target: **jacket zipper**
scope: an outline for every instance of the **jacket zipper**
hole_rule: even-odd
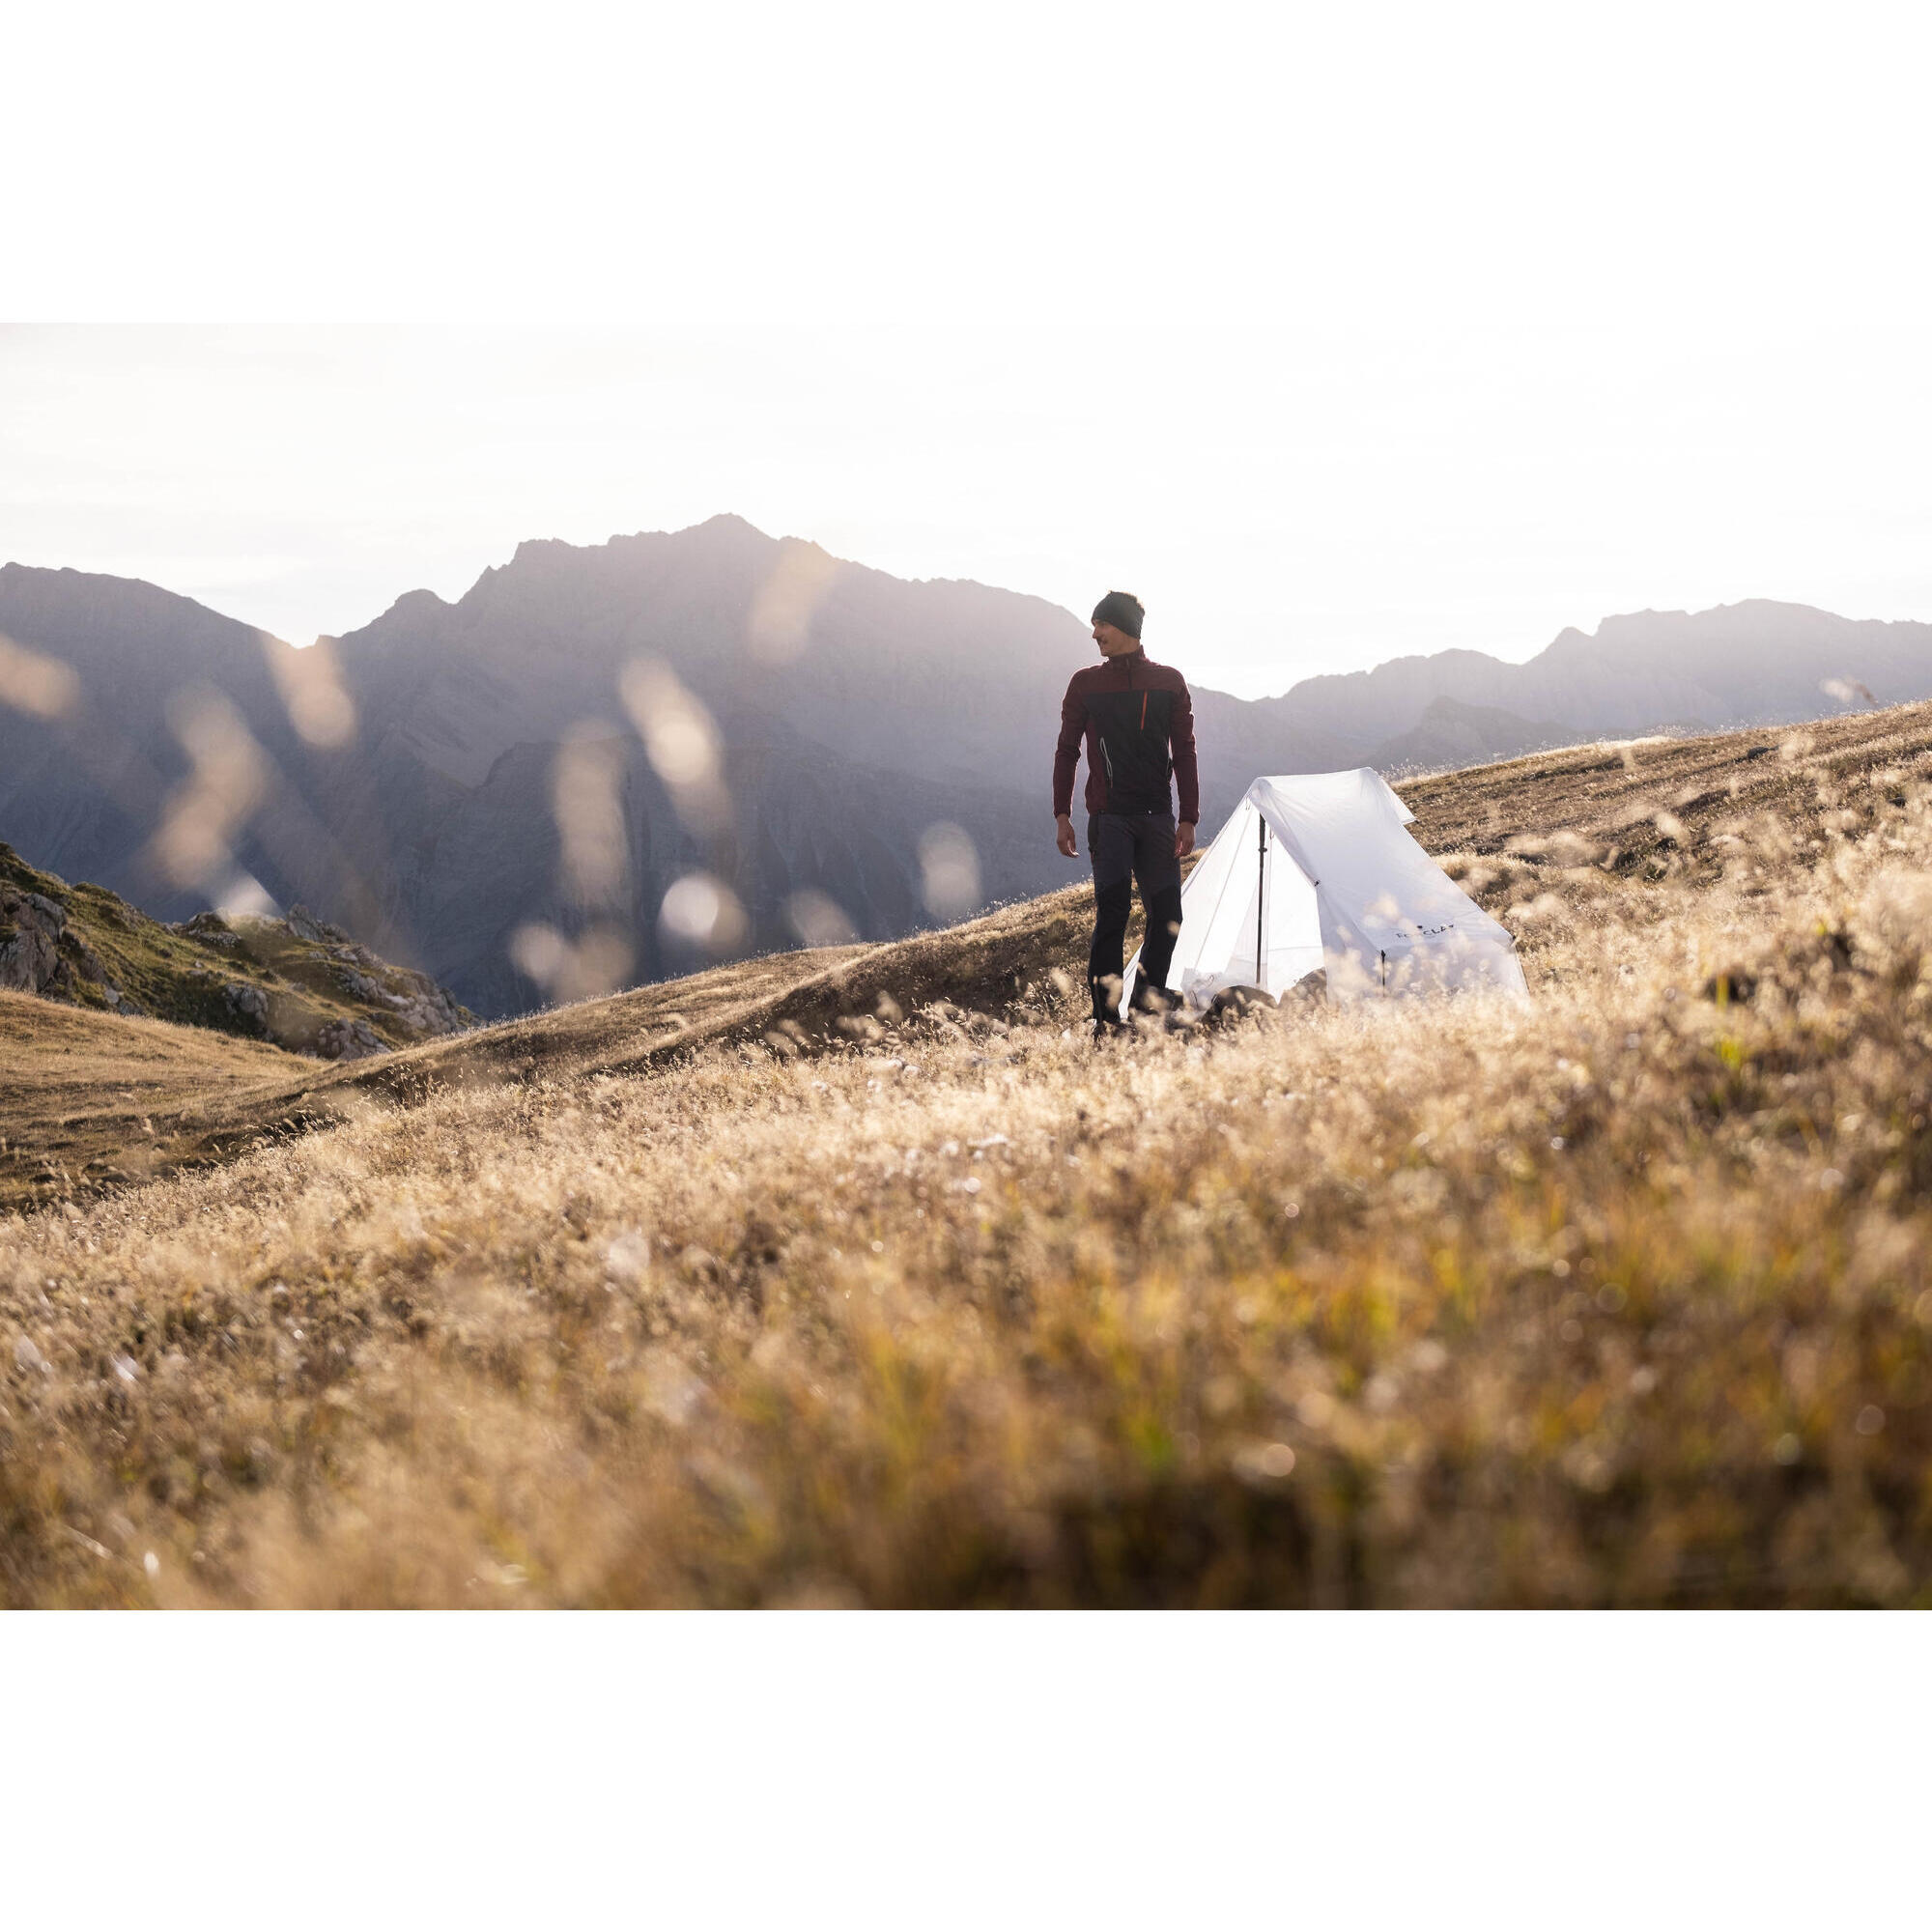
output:
[[[1110,750],[1106,743],[1104,733],[1099,734],[1101,751],[1107,773],[1110,799],[1116,781]],[[1134,687],[1133,661],[1141,653],[1134,653],[1127,657],[1123,665],[1129,691]],[[1144,688],[1140,728],[1145,731],[1147,701],[1147,692]]]

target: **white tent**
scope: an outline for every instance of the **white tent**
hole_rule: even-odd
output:
[[[1182,885],[1182,925],[1169,974],[1170,988],[1202,1008],[1222,988],[1251,984],[1278,997],[1309,974],[1323,968],[1331,1001],[1481,986],[1528,997],[1511,934],[1449,879],[1405,829],[1414,817],[1376,771],[1361,769],[1328,774],[1259,778]],[[1141,960],[1138,952],[1126,969],[1122,1005],[1130,997]]]

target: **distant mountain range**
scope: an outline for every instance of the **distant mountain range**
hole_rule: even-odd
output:
[[[0,835],[69,879],[92,879],[171,920],[235,895],[241,874],[435,977],[475,1011],[502,1015],[614,976],[638,981],[683,970],[712,947],[750,952],[851,933],[877,939],[1078,877],[1052,849],[1047,774],[1065,681],[1094,654],[1086,623],[1042,600],[962,582],[904,582],[723,516],[685,531],[619,537],[598,547],[527,542],[454,604],[415,590],[360,631],[303,651],[147,582],[9,564],[0,571]],[[1524,666],[1459,650],[1306,681],[1266,701],[1196,691],[1205,829],[1210,834],[1256,774],[1372,764],[1388,771],[1463,763],[1590,737],[1776,722],[1932,695],[1932,625],[1854,622],[1794,605],[1748,603],[1696,614],[1649,612],[1605,620],[1594,638],[1570,630]],[[1153,656],[1186,667],[1185,639],[1150,639]]]
[[[1753,600],[1696,613],[1649,611],[1606,618],[1593,636],[1567,628],[1542,653],[1518,666],[1463,649],[1393,660],[1370,671],[1307,679],[1283,698],[1302,729],[1326,736],[1353,761],[1399,765],[1406,757],[1432,760],[1438,741],[1458,753],[1476,742],[1491,758],[1548,744],[1662,729],[1712,730],[1829,716],[1858,703],[1895,703],[1932,695],[1932,623],[1853,621],[1804,606]]]

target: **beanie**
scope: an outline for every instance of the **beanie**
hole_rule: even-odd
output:
[[[1110,590],[1094,608],[1091,621],[1096,624],[1107,623],[1138,639],[1141,636],[1145,611],[1138,598],[1123,591]]]

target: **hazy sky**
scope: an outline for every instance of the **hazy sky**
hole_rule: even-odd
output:
[[[993,7],[941,23],[901,8],[716,9],[672,23],[559,5],[536,26],[481,8],[451,35],[418,11],[348,6],[328,37],[210,7],[184,29],[129,12],[113,37],[50,19],[20,29],[46,86],[24,91],[14,153],[62,152],[63,167],[13,206],[0,315],[121,322],[0,333],[0,558],[142,575],[300,640],[364,623],[412,586],[454,596],[526,536],[588,541],[733,512],[903,576],[972,576],[1086,610],[1112,583],[1147,599],[1150,647],[1204,682],[1257,696],[1312,672],[1459,644],[1519,658],[1610,612],[1780,596],[1861,616],[1932,616],[1932,369],[1916,55],[1900,13],[1630,7],[1592,24],[1524,8],[1218,11]]]

